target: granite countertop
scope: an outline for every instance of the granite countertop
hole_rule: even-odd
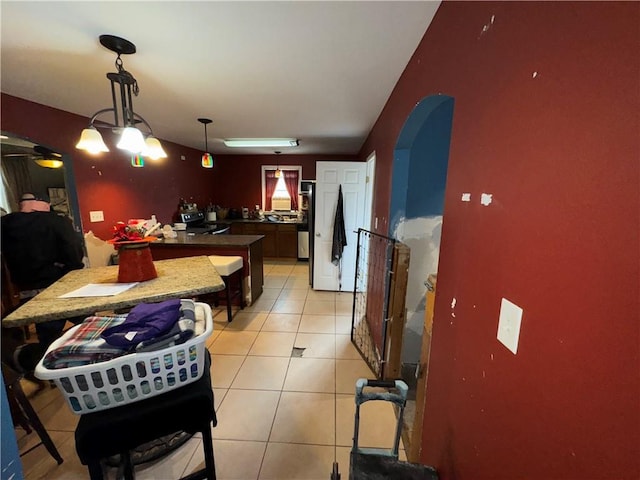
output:
[[[98,311],[113,310],[131,307],[143,302],[158,302],[170,299],[190,297],[223,290],[225,285],[218,273],[206,256],[195,256],[182,258],[154,261],[158,277],[138,284],[126,291],[113,296],[95,297],[58,298],[62,295],[89,284],[117,283],[118,266],[97,267],[71,271],[59,280],[1,320],[4,327],[14,327],[60,319],[91,315]]]
[[[255,223],[278,224],[292,224],[296,225],[309,223],[305,220],[299,220],[297,219],[289,221],[290,220],[276,220],[276,221],[265,219],[229,219],[219,220],[215,222],[203,222],[206,224],[221,224],[242,223]]]
[[[183,245],[206,246],[222,246],[227,247],[232,246],[243,247],[247,247],[264,238],[264,235],[229,235],[193,234],[183,231],[177,231],[177,238],[163,238],[151,243],[151,248],[155,245]]]

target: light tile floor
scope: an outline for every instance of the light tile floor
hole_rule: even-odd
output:
[[[333,461],[338,461],[343,478],[347,478],[355,412],[354,389],[356,378],[374,376],[350,342],[351,310],[351,294],[315,291],[308,287],[308,267],[305,262],[265,262],[264,272],[265,278],[264,292],[255,304],[236,313],[232,323],[226,322],[226,309],[214,310],[214,332],[206,345],[212,354],[212,376],[218,425],[213,431],[217,479],[260,480],[329,479]],[[65,461],[59,467],[42,445],[22,457],[25,479],[87,479],[88,473],[75,454],[74,432],[78,417],[72,414],[57,389],[47,388],[31,395],[31,401]],[[160,460],[135,467],[138,479],[174,479],[204,467],[201,437],[196,435],[180,448]],[[391,403],[369,402],[361,407],[360,446],[390,448],[395,431],[396,419]],[[38,441],[36,434],[25,435],[22,429],[16,428],[20,451],[25,451]],[[292,357],[293,346],[303,349],[302,357]],[[116,472],[113,468],[109,478],[115,478]]]

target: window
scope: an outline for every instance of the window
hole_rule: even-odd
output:
[[[262,166],[262,202],[263,210],[267,211],[276,210],[299,210],[299,204],[300,181],[302,170],[302,166],[279,166],[282,174],[278,179],[275,175],[277,166],[273,165]]]
[[[271,195],[272,206],[271,210],[291,210],[291,196],[288,191],[285,184],[285,175],[281,174],[277,179],[276,187],[272,196]]]

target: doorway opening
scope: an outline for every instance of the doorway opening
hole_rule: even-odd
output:
[[[23,193],[35,193],[47,195],[50,200],[52,210],[69,217],[72,221],[75,231],[81,236],[82,228],[79,206],[71,157],[63,152],[58,153],[47,146],[37,144],[30,140],[18,137],[10,133],[2,132],[0,140],[0,147],[2,158],[2,180],[0,190],[0,204],[7,213],[19,210],[18,202],[20,197]],[[52,166],[58,161],[62,162],[62,166],[58,168]],[[52,163],[53,158],[57,159]]]
[[[424,98],[418,103],[407,119],[399,135],[394,152],[393,176],[392,181],[389,236],[410,247],[410,262],[406,298],[407,320],[403,335],[401,362],[402,376],[409,386],[409,400],[405,414],[405,424],[409,439],[413,423],[422,425],[422,418],[416,418],[416,411],[421,415],[424,396],[423,391],[428,371],[428,360],[430,344],[430,325],[426,320],[426,301],[429,276],[437,274],[442,226],[454,102],[452,97],[444,95],[433,95]]]

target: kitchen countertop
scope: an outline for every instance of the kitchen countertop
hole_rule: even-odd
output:
[[[206,225],[213,224],[224,224],[228,225],[232,223],[255,223],[278,224],[292,224],[297,225],[304,224],[308,223],[307,220],[299,220],[287,221],[283,220],[279,221],[273,221],[266,219],[229,219],[219,220],[215,222],[205,222]]]
[[[223,290],[224,283],[216,270],[206,256],[189,257],[154,261],[158,277],[138,284],[127,291],[112,296],[94,297],[58,298],[62,295],[89,284],[117,283],[118,266],[95,267],[71,271],[35,297],[1,320],[4,327],[17,327],[30,324],[93,314],[98,311],[120,309],[134,306],[142,302],[157,302],[178,298],[185,298]]]
[[[224,234],[220,235],[202,234],[193,234],[183,231],[177,231],[177,238],[163,238],[151,243],[151,248],[155,245],[183,245],[206,246],[230,246],[247,247],[265,237],[262,235],[230,235]]]

